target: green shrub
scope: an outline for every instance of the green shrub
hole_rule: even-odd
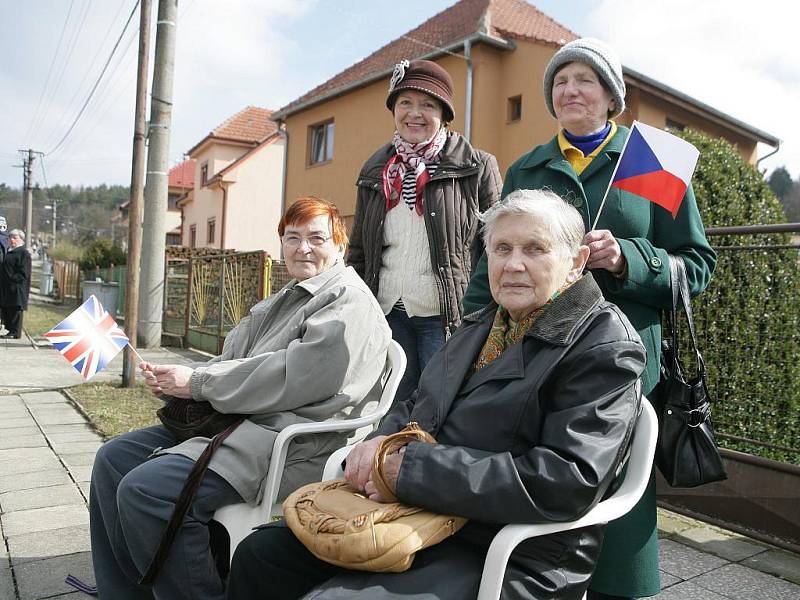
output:
[[[103,268],[113,265],[119,265],[126,264],[127,259],[126,255],[119,247],[112,245],[111,241],[107,239],[100,239],[94,241],[85,249],[79,263],[81,269],[86,270],[92,269],[96,266]]]
[[[705,359],[716,430],[720,433],[750,439],[794,450],[775,449],[724,437],[719,440],[722,446],[778,460],[800,464],[800,364],[797,359],[800,354],[800,249],[776,247],[792,244],[788,233],[708,237],[718,254],[717,267],[708,289],[694,303],[695,318]],[[705,227],[784,223],[785,216],[781,205],[760,173],[743,159],[730,143],[687,130],[680,135],[695,145],[701,152],[693,183]]]

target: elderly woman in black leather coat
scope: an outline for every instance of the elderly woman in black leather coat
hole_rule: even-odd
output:
[[[585,229],[578,211],[549,191],[517,190],[486,213],[484,230],[493,303],[469,317],[424,369],[417,391],[405,401],[396,404],[373,437],[354,448],[347,461],[345,477],[374,500],[382,501],[370,477],[372,460],[379,440],[413,420],[436,437],[437,444],[413,443],[387,459],[385,473],[400,502],[471,519],[465,527],[447,540],[418,553],[410,569],[403,573],[369,573],[344,570],[314,558],[281,523],[253,533],[236,549],[228,598],[292,598],[337,599],[428,598],[462,600],[476,597],[486,552],[495,533],[506,523],[535,523],[574,520],[589,511],[612,487],[635,423],[640,401],[637,382],[645,363],[645,351],[631,323],[615,305],[605,301],[591,274],[583,272],[590,250],[581,244]],[[603,525],[526,540],[511,556],[504,583],[503,599],[579,599],[587,588],[601,546]]]

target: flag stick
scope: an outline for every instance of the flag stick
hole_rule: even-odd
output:
[[[610,178],[609,183],[603,197],[590,230],[591,232],[595,229],[601,213],[604,207],[611,186],[613,182],[620,164],[622,157],[628,142],[630,139],[634,128],[638,121],[634,120],[631,127],[631,132],[626,139],[622,149],[620,153],[620,157],[617,162]]]
[[[145,362],[143,358],[141,356],[136,350],[130,342],[129,341],[128,346],[133,353],[139,359],[140,363]]]

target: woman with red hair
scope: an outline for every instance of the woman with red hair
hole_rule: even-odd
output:
[[[91,476],[90,523],[94,569],[101,598],[223,598],[225,593],[210,551],[208,525],[216,509],[229,504],[257,501],[261,494],[275,437],[283,428],[292,423],[346,418],[353,411],[356,415],[381,392],[376,385],[383,370],[391,333],[378,303],[359,276],[342,261],[348,239],[336,206],[325,200],[308,196],[289,206],[278,228],[289,273],[294,278],[282,289],[251,308],[249,315],[227,334],[221,356],[191,366],[141,364],[147,386],[163,399],[186,398],[209,402],[218,412],[247,415],[247,419],[229,435],[215,452],[168,557],[151,587],[137,583],[149,566],[189,472],[210,440],[200,436],[180,443],[163,425],[126,433],[109,441],[98,451]],[[289,448],[279,498],[306,483],[318,480],[329,454],[345,444],[347,434],[331,433],[296,440]]]

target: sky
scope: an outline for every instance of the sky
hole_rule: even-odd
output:
[[[43,186],[57,183],[74,185],[129,184],[135,90],[138,11],[134,16],[102,78],[98,77],[135,4],[135,0],[0,0],[0,182],[19,188],[22,178],[18,149],[29,148],[47,153],[34,163],[34,181]],[[220,123],[249,104],[276,110],[455,3],[451,0],[179,0],[170,165],[180,163],[184,153]],[[780,151],[760,164],[769,171],[783,164],[795,179],[800,177],[800,58],[796,38],[800,6],[791,0],[532,0],[532,4],[577,34],[605,39],[617,49],[623,64],[783,140]],[[67,133],[98,78],[97,90],[71,131]],[[759,157],[773,151],[769,146],[759,146]]]

